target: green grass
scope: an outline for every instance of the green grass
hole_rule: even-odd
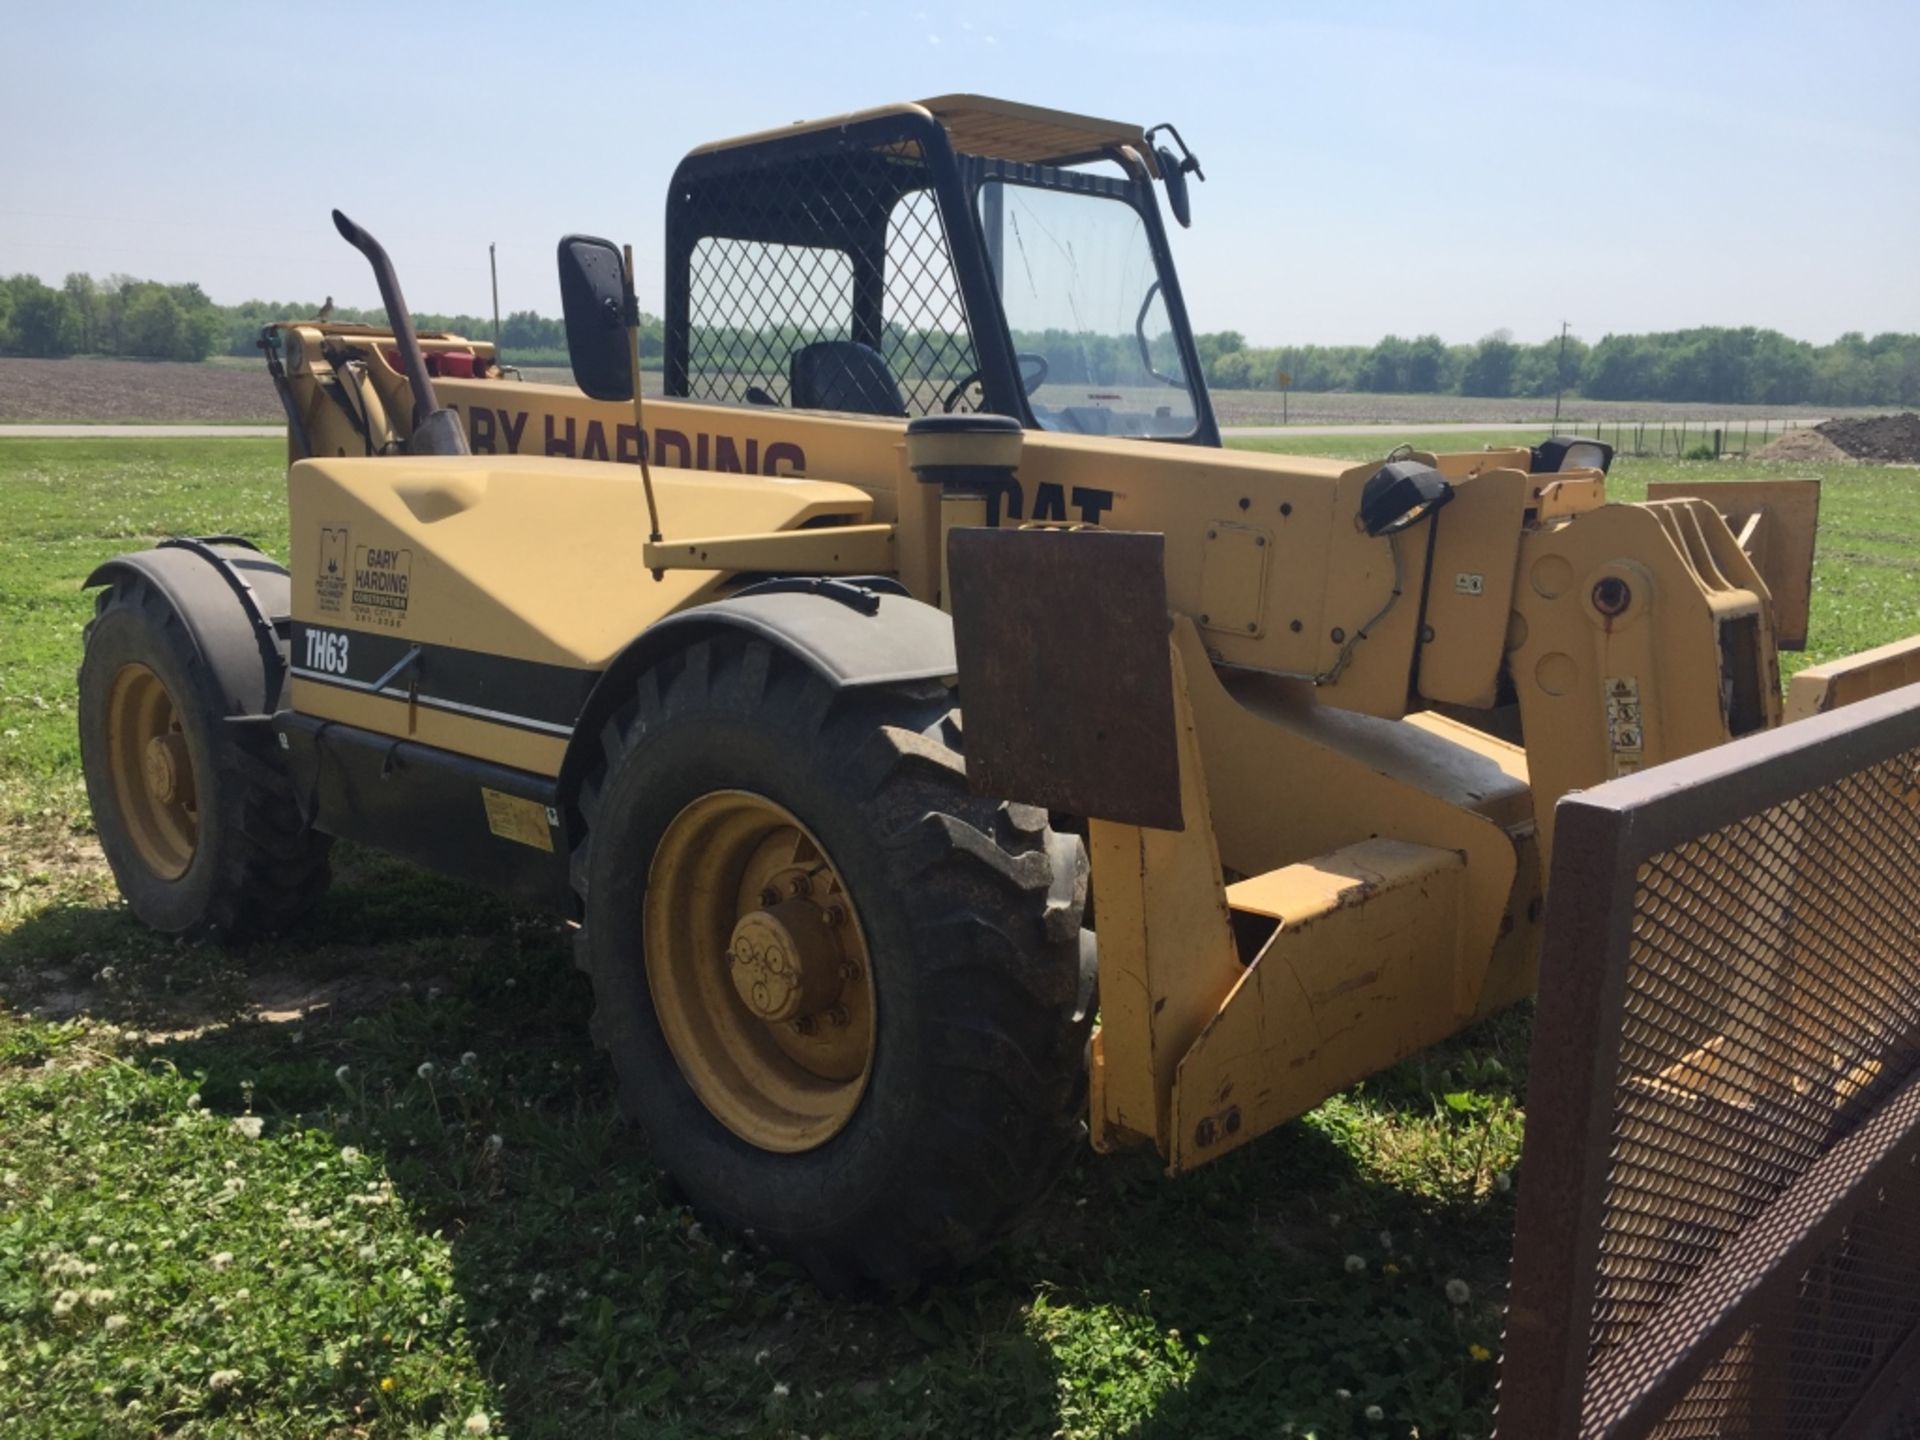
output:
[[[1082,1157],[1027,1230],[974,1272],[904,1307],[828,1302],[790,1270],[696,1224],[616,1117],[603,1064],[586,1039],[587,994],[556,923],[363,851],[339,853],[335,888],[295,934],[241,954],[180,945],[143,933],[119,906],[92,839],[74,739],[73,677],[89,603],[78,584],[97,561],[162,533],[234,530],[285,551],[280,448],[274,441],[75,442],[0,441],[0,1410],[8,1436],[464,1434],[543,1436],[1411,1436],[1486,1435],[1511,1221],[1529,1026],[1516,1011],[1329,1102],[1308,1118],[1181,1181],[1164,1180],[1149,1156]],[[1910,629],[1917,557],[1913,474],[1830,467],[1815,632],[1836,652]],[[1301,438],[1299,448],[1371,456],[1382,441]],[[1622,462],[1619,490],[1633,494],[1655,467]]]

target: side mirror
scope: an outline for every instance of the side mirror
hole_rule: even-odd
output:
[[[627,332],[630,318],[637,320],[634,297],[628,288],[621,253],[610,241],[573,234],[559,241],[558,268],[569,357],[576,385],[594,400],[621,401],[632,400],[634,385]]]
[[[1190,198],[1184,165],[1167,147],[1156,147],[1156,159],[1166,191],[1169,207],[1174,217],[1183,228],[1191,228]]]

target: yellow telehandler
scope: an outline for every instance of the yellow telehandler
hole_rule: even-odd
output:
[[[753,134],[688,154],[667,196],[662,395],[644,399],[631,255],[576,235],[558,247],[573,386],[520,382],[487,343],[414,329],[385,251],[337,211],[337,227],[375,266],[391,329],[290,319],[261,341],[288,419],[289,566],[230,536],[184,537],[103,563],[81,673],[80,739],[101,843],[134,913],[159,930],[236,939],[284,926],[325,883],[332,837],[368,844],[551,908],[572,921],[623,1102],[694,1202],[835,1286],[901,1288],[982,1252],[1041,1195],[1076,1142],[1154,1145],[1173,1174],[1220,1156],[1353,1082],[1533,992],[1555,802],[1568,792],[1781,723],[1778,637],[1804,632],[1811,513],[1776,491],[1626,505],[1607,500],[1608,447],[1590,439],[1362,463],[1221,450],[1159,207],[1186,224],[1197,163],[1177,133],[960,95]],[[1913,648],[1800,676],[1788,706],[1813,711],[1913,673]]]

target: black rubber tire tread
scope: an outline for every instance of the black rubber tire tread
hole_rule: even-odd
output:
[[[286,929],[330,884],[330,838],[305,824],[273,733],[265,724],[228,724],[214,678],[171,603],[151,584],[135,575],[117,580],[97,594],[95,615],[86,627],[79,679],[79,728],[85,777],[97,834],[120,889],[141,922],[162,932],[235,943],[272,935]],[[187,738],[200,799],[197,853],[185,874],[171,882],[153,875],[138,859],[117,808],[105,758],[105,704],[118,668],[129,661],[145,663],[166,683]]]
[[[646,674],[601,736],[605,755],[578,797],[585,826],[572,868],[585,916],[575,956],[595,982],[594,1038],[611,1052],[621,1103],[698,1210],[803,1266],[830,1292],[900,1294],[978,1257],[1019,1221],[1046,1192],[1085,1136],[1086,1048],[1094,1008],[1091,936],[1082,932],[1089,866],[1079,839],[1051,832],[1043,809],[976,798],[967,790],[952,692],[933,682],[835,692],[799,660],[759,640],[725,637],[701,642]],[[715,1121],[682,1078],[655,1020],[643,968],[640,912],[653,845],[671,818],[701,793],[730,786],[769,795],[801,818],[831,852],[865,928],[876,981],[879,1033],[867,1092],[848,1126],[816,1150],[790,1157],[754,1149]],[[780,756],[788,774],[768,773]]]

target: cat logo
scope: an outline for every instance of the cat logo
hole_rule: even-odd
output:
[[[317,608],[322,611],[339,613],[346,590],[348,531],[346,527],[322,527],[320,538],[319,561],[315,577],[315,594]]]

